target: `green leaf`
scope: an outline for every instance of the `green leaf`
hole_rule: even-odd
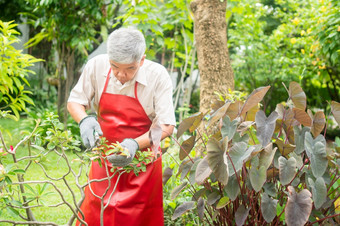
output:
[[[228,204],[229,200],[229,199],[230,198],[225,196],[221,198],[218,202],[216,206],[216,209],[220,209],[224,207]]]
[[[236,225],[239,226],[243,225],[249,214],[249,212],[250,208],[245,209],[247,208],[243,205],[240,205],[237,210],[235,214],[235,217]]]
[[[340,103],[339,103],[335,101],[331,101],[331,111],[338,125],[339,128],[340,125]]]
[[[7,205],[6,209],[9,214],[15,218],[19,217],[19,212],[15,209],[11,207],[8,207]]]
[[[192,136],[186,140],[182,142],[180,149],[179,156],[180,160],[182,160],[187,157],[190,153],[195,144],[195,140],[196,136]]]
[[[271,86],[266,86],[264,87],[260,87],[254,90],[248,97],[246,101],[242,107],[241,111],[241,115],[243,115],[251,109],[261,102],[263,98],[266,94],[270,87]]]
[[[266,194],[270,195],[268,196],[276,197],[277,191],[277,190],[274,183],[265,183],[263,187]]]
[[[276,215],[277,210],[276,209],[278,201],[279,200],[273,199],[270,197],[265,193],[262,194],[261,205],[261,212],[263,216],[263,217],[267,223],[268,223],[272,222]]]
[[[172,200],[176,197],[177,197],[178,194],[187,186],[187,182],[186,181],[184,182],[180,185],[174,188],[171,193],[170,195],[170,199]]]
[[[221,107],[214,112],[211,116],[211,117],[208,122],[207,127],[207,128],[212,125],[219,120],[224,116],[228,108],[231,103],[232,102],[228,102],[226,103]]]
[[[206,179],[207,178],[209,177],[212,172],[212,171],[209,166],[207,159],[207,156],[205,156],[198,164],[196,169],[195,176],[195,180],[198,185],[199,185],[203,184]]]
[[[238,142],[240,143],[235,143],[229,151],[229,155],[231,159],[228,158],[228,162],[229,174],[230,176],[234,174],[236,169],[236,172],[240,171],[242,167],[244,162],[250,155],[252,151],[252,149],[247,149],[247,143],[243,142]],[[235,171],[234,169],[235,166]]]
[[[286,185],[290,183],[294,177],[296,173],[296,161],[294,157],[292,157],[287,160],[285,157],[281,156],[280,156],[278,160],[279,162],[279,175],[280,181],[282,185]]]
[[[259,166],[265,166],[263,167],[267,170],[269,167],[273,162],[274,156],[277,149],[277,147],[276,146],[273,150],[272,145],[273,147],[272,143],[270,143],[260,152],[259,157]]]
[[[205,202],[203,198],[201,196],[198,200],[197,205],[197,210],[199,218],[202,220],[204,219]]]
[[[257,130],[257,137],[264,148],[269,142],[270,142],[275,129],[276,121],[279,115],[278,114],[276,111],[273,111],[268,118],[266,116],[264,112],[265,111],[258,111],[256,114],[255,119]]]
[[[313,175],[317,178],[322,176],[325,172],[327,168],[328,164],[328,161],[326,151],[326,143],[325,138],[321,135],[320,135],[313,140],[312,136],[310,132],[306,132],[305,137],[305,147],[308,158],[309,157]]]
[[[305,110],[306,106],[306,96],[304,92],[298,83],[293,81],[294,82],[290,82],[289,87],[289,96],[290,98],[293,102],[295,107],[300,109]]]
[[[233,201],[236,199],[240,192],[240,188],[239,183],[237,179],[236,174],[235,174],[231,176],[230,175],[228,182],[228,183],[224,188],[224,190],[227,194],[229,198]]]
[[[214,205],[218,199],[219,200],[221,197],[221,196],[218,191],[214,191],[210,193],[207,198],[207,203],[210,205]]]
[[[250,174],[250,181],[252,186],[256,192],[259,192],[261,189],[263,185],[266,181],[266,170],[268,170],[264,167],[266,166],[262,166],[258,169],[257,167],[251,167],[249,174]]]
[[[195,202],[193,201],[190,201],[186,202],[182,204],[176,208],[173,215],[172,216],[171,220],[174,220],[181,216],[181,215],[194,208],[195,204]]]
[[[222,138],[228,137],[228,141],[232,139],[233,139],[234,135],[235,134],[238,122],[237,120],[230,121],[230,119],[228,115],[227,115],[223,118],[223,122],[221,130]]]
[[[207,144],[207,159],[209,166],[212,170],[218,181],[225,185],[228,183],[229,172],[228,169],[228,163],[226,153],[221,147],[220,142],[213,138],[210,138]]]
[[[308,221],[312,208],[312,203],[311,194],[307,189],[303,189],[300,193],[296,193],[294,187],[290,186],[288,186],[288,199],[285,210],[285,216],[286,216],[285,220],[288,226],[289,225],[306,225],[304,224]]]
[[[294,137],[296,146],[294,152],[299,155],[300,154],[305,150],[304,143],[305,137],[305,133],[310,131],[310,128],[306,127],[303,127],[300,131],[299,127],[295,126],[294,127]]]
[[[194,114],[189,117],[185,119],[179,124],[177,132],[177,139],[182,136],[184,132],[188,130],[192,133],[200,124],[203,117],[203,113],[199,112],[195,114]]]
[[[168,180],[169,180],[173,173],[173,170],[171,168],[167,167],[164,171],[163,173],[162,180],[163,185],[165,185]]]
[[[316,179],[315,184],[313,180],[314,179],[308,178],[308,181],[312,189],[312,196],[314,203],[316,209],[319,209],[327,200],[327,188],[324,179],[321,177],[320,177]]]

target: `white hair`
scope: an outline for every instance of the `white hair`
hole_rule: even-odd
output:
[[[118,63],[124,64],[128,64],[136,62],[139,62],[142,58],[145,52],[146,47],[144,35],[138,30],[133,28],[121,28],[112,32],[109,36],[107,43],[107,52],[110,60],[112,60]]]

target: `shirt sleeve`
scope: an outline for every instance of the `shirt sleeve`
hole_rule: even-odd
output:
[[[162,75],[157,84],[155,89],[154,102],[155,113],[157,116],[161,125],[162,124],[176,125],[175,113],[174,111],[172,95],[173,95],[173,89],[171,79],[168,73],[164,67],[163,70],[160,72]]]
[[[77,83],[73,89],[71,91],[70,95],[68,99],[68,102],[74,102],[83,105],[87,109],[89,109],[91,105],[91,102],[93,98],[95,93],[95,89],[94,84],[95,84],[94,77],[95,77],[94,72],[94,60],[90,60],[85,66],[83,71]]]

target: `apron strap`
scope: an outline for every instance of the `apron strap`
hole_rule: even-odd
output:
[[[107,88],[108,83],[110,78],[111,71],[111,67],[110,66],[109,72],[108,72],[105,84],[103,91],[103,93],[105,93]]]

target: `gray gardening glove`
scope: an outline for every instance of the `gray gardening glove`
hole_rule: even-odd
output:
[[[113,154],[107,157],[108,161],[113,164],[112,165],[112,166],[117,167],[123,167],[127,165],[131,162],[134,157],[136,152],[139,148],[138,142],[131,138],[127,138],[126,140],[125,138],[121,144],[121,146],[129,151],[130,155],[129,157],[127,156],[117,155]]]
[[[96,145],[98,138],[99,140],[98,134],[99,136],[103,135],[103,133],[98,122],[95,115],[88,115],[79,122],[80,132],[83,143],[84,144],[86,148],[91,148],[91,149]]]

